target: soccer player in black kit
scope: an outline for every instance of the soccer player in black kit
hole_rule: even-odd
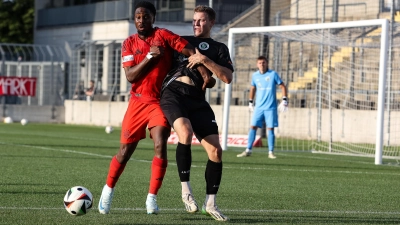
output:
[[[206,189],[206,197],[202,209],[202,213],[210,216],[216,220],[221,221],[225,221],[229,220],[227,216],[223,215],[219,210],[216,204],[216,197],[220,184],[222,176],[222,149],[219,142],[218,126],[217,126],[214,113],[205,98],[205,86],[209,87],[210,82],[204,85],[203,77],[197,72],[196,67],[201,64],[205,66],[210,72],[225,83],[230,83],[232,79],[233,68],[227,46],[210,38],[211,29],[215,22],[215,12],[211,7],[201,5],[194,8],[193,23],[194,36],[181,36],[196,48],[196,53],[188,58],[183,55],[177,56],[175,67],[169,73],[165,79],[163,84],[160,105],[168,121],[178,135],[179,141],[176,151],[176,160],[182,187],[182,199],[188,212],[193,213],[197,212],[199,208],[194,198],[190,184],[190,171],[192,159],[191,152],[192,135],[195,134],[198,139],[207,152],[208,158],[205,171]]]

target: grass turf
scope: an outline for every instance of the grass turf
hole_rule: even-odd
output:
[[[163,186],[159,192],[158,203],[161,210],[159,215],[147,215],[145,209],[145,200],[147,195],[151,161],[153,156],[153,145],[150,139],[142,140],[117,184],[110,215],[102,215],[98,213],[97,206],[111,158],[118,150],[120,130],[116,130],[111,134],[106,134],[103,127],[79,126],[55,124],[29,124],[25,126],[14,124],[0,124],[0,164],[1,168],[0,191],[0,224],[178,224],[213,224],[221,223],[199,213],[187,214],[180,199],[180,183],[176,170],[174,145],[169,145],[169,164]],[[229,223],[240,224],[400,224],[400,205],[399,200],[400,168],[395,161],[385,160],[386,165],[374,166],[374,159],[370,158],[277,151],[275,160],[268,159],[266,149],[256,148],[251,157],[237,158],[236,154],[241,152],[244,148],[231,148],[223,153],[224,170],[221,186],[217,201],[219,209],[230,218]],[[90,190],[94,197],[93,207],[87,215],[76,217],[67,213],[63,206],[63,198],[68,188],[79,185],[84,186]],[[191,175],[191,182],[194,194],[199,204],[203,202],[205,195],[204,173],[207,156],[201,147],[193,146],[193,163]]]

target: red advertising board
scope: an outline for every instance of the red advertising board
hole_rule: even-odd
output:
[[[36,78],[28,77],[8,77],[0,76],[0,95],[24,96],[35,96],[36,90]]]

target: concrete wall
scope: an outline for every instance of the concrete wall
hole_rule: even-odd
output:
[[[299,108],[290,108],[289,112],[279,114],[279,128],[275,128],[277,137],[291,137],[299,139],[315,140],[319,137],[322,141],[329,141],[332,133],[332,141],[355,143],[367,143],[374,144],[376,136],[376,120],[377,112],[365,110],[333,110],[331,118],[328,109],[323,109],[321,117],[322,124],[320,130],[318,130],[318,120],[317,109]],[[102,126],[111,125],[120,127],[128,102],[94,102],[65,100],[65,124],[88,124]],[[251,115],[247,106],[231,106],[229,120],[229,134],[247,134],[250,125]],[[223,126],[223,105],[212,105],[220,132]],[[396,127],[400,124],[400,112],[392,112],[391,117],[391,126]],[[400,133],[392,129],[391,136],[391,144],[400,144]]]
[[[14,122],[17,122],[24,118],[30,122],[45,123],[65,123],[65,110],[64,106],[54,106],[56,107],[48,106],[44,106],[30,105],[32,106],[24,105],[2,105],[0,110],[5,117],[10,116]]]
[[[64,103],[65,109],[65,124],[87,124],[101,126],[111,125],[114,126],[121,126],[122,120],[128,105],[128,102],[111,102],[89,101],[66,100]]]
[[[377,112],[365,110],[332,110],[331,118],[328,109],[323,109],[321,117],[322,124],[320,130],[318,130],[318,119],[317,109],[301,108],[290,108],[288,112],[279,114],[279,126],[275,132],[277,137],[292,137],[298,139],[315,140],[319,138],[323,141],[329,141],[331,137],[333,142],[364,143],[374,144],[376,136],[376,124]],[[19,121],[24,118],[31,122],[77,124],[102,126],[111,125],[119,128],[129,102],[111,102],[66,100],[64,106],[37,106],[15,105],[5,105],[2,111],[5,116],[11,116],[15,122]],[[230,110],[229,129],[229,134],[247,134],[251,119],[251,114],[248,110],[247,106],[231,106]],[[400,122],[400,112],[391,112],[390,127],[391,125],[390,140],[391,145],[400,145],[400,132],[397,132]],[[220,133],[223,126],[223,105],[212,105],[220,131]],[[387,119],[385,119],[385,130],[384,139],[386,140],[388,136],[387,131]]]

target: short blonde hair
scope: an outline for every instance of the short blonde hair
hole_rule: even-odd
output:
[[[205,12],[208,16],[208,18],[212,21],[214,21],[216,17],[216,13],[215,12],[212,8],[205,5],[199,5],[195,7],[194,12]]]

